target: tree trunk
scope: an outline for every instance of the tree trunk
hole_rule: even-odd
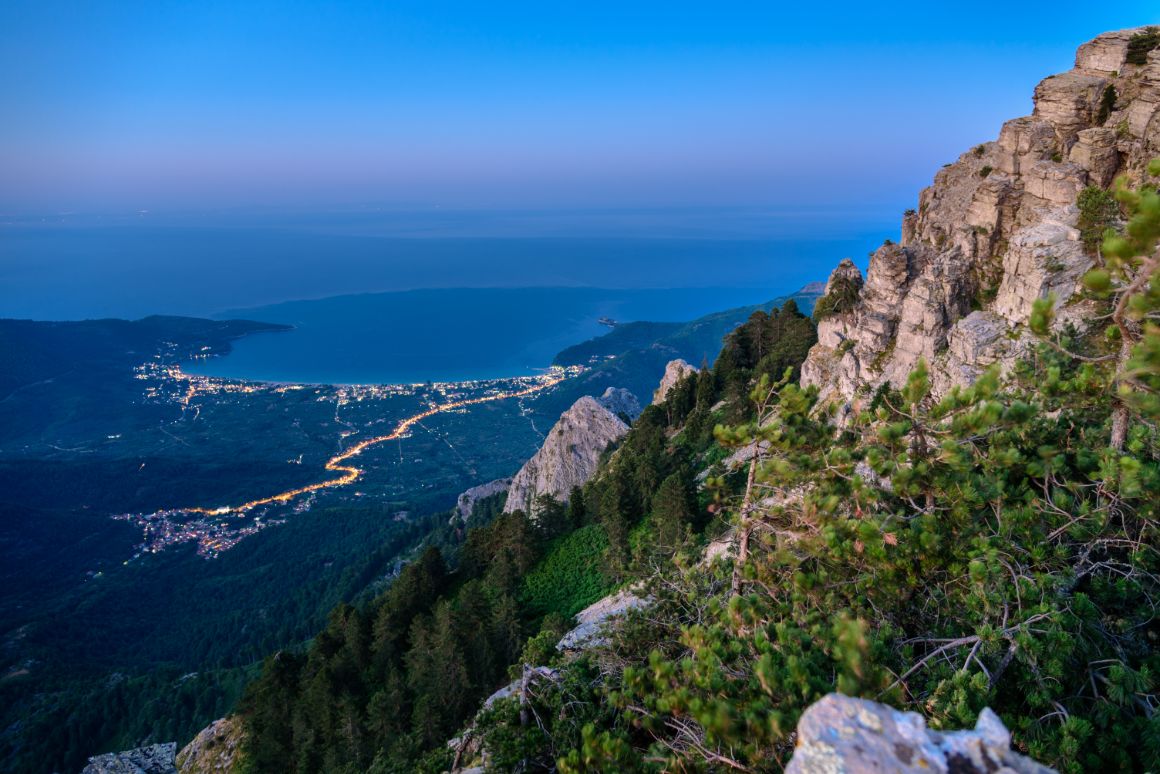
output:
[[[1125,445],[1129,419],[1129,412],[1127,404],[1118,393],[1113,396],[1112,423],[1110,445],[1115,451],[1122,451]],[[1133,341],[1126,323],[1121,315],[1116,315],[1121,319],[1115,320],[1119,325],[1121,333],[1120,342],[1120,352],[1116,363],[1117,367],[1117,375],[1123,372],[1130,357]],[[1113,388],[1118,388],[1120,380],[1113,380]]]
[[[526,727],[528,724],[528,703],[527,694],[529,679],[529,665],[525,663],[523,666],[519,692],[519,718],[521,727]]]
[[[751,507],[752,492],[760,449],[759,442],[755,441],[754,451],[748,474],[746,489],[741,508],[738,528],[739,532],[738,548],[734,566],[731,588],[731,595],[736,596],[740,594],[743,568],[748,556],[748,547],[751,529],[749,514]]]

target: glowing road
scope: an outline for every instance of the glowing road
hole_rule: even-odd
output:
[[[185,512],[212,515],[241,514],[260,506],[286,503],[300,496],[324,489],[347,486],[355,482],[363,475],[364,470],[347,462],[367,449],[383,443],[401,438],[415,425],[425,419],[440,413],[483,403],[527,396],[558,384],[567,376],[564,370],[553,370],[531,386],[517,391],[495,393],[480,397],[450,402],[438,405],[406,418],[399,422],[391,433],[366,439],[346,449],[326,462],[325,471],[341,474],[336,477],[247,502],[240,505],[211,508],[196,507],[180,509]]]

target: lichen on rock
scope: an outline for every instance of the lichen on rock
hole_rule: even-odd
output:
[[[1010,772],[1014,774],[1051,774],[1053,770],[1012,751],[1010,734],[1001,721],[989,708],[981,711],[974,731],[940,732],[928,729],[922,716],[913,712],[900,712],[883,704],[833,693],[812,704],[802,716],[797,727],[797,745],[786,774],[868,774],[882,772],[905,774],[989,774],[993,772]]]

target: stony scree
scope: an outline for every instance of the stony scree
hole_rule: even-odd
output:
[[[917,713],[899,711],[875,702],[832,693],[811,705],[802,716],[797,727],[797,747],[786,770],[787,774],[818,774],[824,772],[855,774],[894,772],[901,774],[989,774],[994,771],[1014,774],[1051,774],[1054,770],[1010,750],[1011,735],[991,709],[981,711],[974,730],[943,733],[927,729],[923,718]]]
[[[899,387],[922,357],[929,363],[935,395],[972,382],[991,363],[1007,369],[1031,344],[1026,328],[1033,302],[1054,293],[1061,324],[1084,319],[1077,294],[1081,278],[1095,260],[1085,251],[1078,229],[1077,195],[1087,186],[1108,186],[1120,174],[1134,184],[1143,180],[1147,161],[1160,154],[1160,50],[1150,52],[1142,66],[1126,62],[1128,42],[1139,29],[1109,32],[1079,47],[1074,70],[1045,79],[1035,88],[1033,114],[1005,122],[996,141],[979,144],[939,171],[919,197],[918,208],[903,215],[900,244],[886,242],[871,255],[865,282],[854,306],[819,322],[819,339],[802,368],[802,382],[819,388],[821,400],[856,409],[884,382]],[[858,269],[844,260],[827,284]],[[1114,107],[1101,116],[1101,105],[1109,87],[1115,92]]]
[[[653,405],[663,402],[670,391],[683,379],[687,376],[698,373],[698,369],[682,359],[675,359],[668,362],[661,380],[652,397]]]
[[[177,769],[175,764],[176,742],[151,745],[117,753],[109,753],[91,757],[81,774],[177,774]]]

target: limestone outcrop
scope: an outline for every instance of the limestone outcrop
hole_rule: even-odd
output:
[[[215,721],[198,733],[176,756],[176,764],[179,774],[229,774],[240,761],[241,747],[244,740],[244,729],[240,718],[232,716]]]
[[[604,597],[575,615],[576,626],[563,636],[556,646],[559,651],[576,651],[597,646],[605,642],[605,630],[617,619],[632,610],[649,604],[647,600],[638,594],[639,589],[627,588]]]
[[[668,362],[659,385],[653,394],[652,403],[657,404],[663,402],[671,389],[686,376],[697,373],[698,369],[682,359],[675,359]]]
[[[512,478],[503,478],[469,488],[458,496],[455,512],[452,518],[452,522],[465,523],[469,520],[476,502],[508,490],[512,482]]]
[[[80,774],[177,774],[175,763],[176,743],[156,744],[116,753],[108,753],[92,757]]]
[[[631,408],[621,390],[610,389],[599,399],[584,395],[564,413],[549,432],[542,446],[512,479],[504,512],[519,510],[534,516],[537,498],[548,494],[561,502],[566,502],[573,488],[587,482],[596,471],[601,454],[612,444],[620,440],[630,429],[619,414],[632,415],[624,408]]]
[[[1033,302],[1054,293],[1061,323],[1086,317],[1076,294],[1081,277],[1094,264],[1081,239],[1077,195],[1087,186],[1107,187],[1118,174],[1139,183],[1148,160],[1160,154],[1160,49],[1147,52],[1144,64],[1129,62],[1129,41],[1144,29],[1109,32],[1079,47],[1073,70],[1047,78],[1035,88],[1033,114],[1004,123],[997,140],[972,148],[936,174],[933,184],[921,193],[917,208],[903,215],[900,244],[887,241],[873,253],[855,303],[819,321],[819,340],[802,367],[802,383],[819,387],[823,402],[835,401],[855,408],[882,383],[900,385],[922,357],[929,363],[935,395],[972,382],[989,364],[1011,365],[1031,344],[1026,326]],[[826,290],[858,269],[846,261],[835,270]]]
[[[608,387],[598,400],[603,406],[622,418],[626,417],[630,423],[640,415],[642,409],[640,403],[632,392],[626,389],[617,387]]]
[[[974,730],[942,732],[927,729],[923,718],[915,712],[900,712],[882,704],[832,693],[811,705],[802,716],[797,727],[797,745],[786,774],[815,774],[819,772],[842,772],[846,774],[868,774],[882,772],[938,774],[988,774],[992,772],[1010,772],[1014,774],[1051,774],[1054,770],[1011,751],[1011,736],[1001,721],[989,708],[981,712]]]

